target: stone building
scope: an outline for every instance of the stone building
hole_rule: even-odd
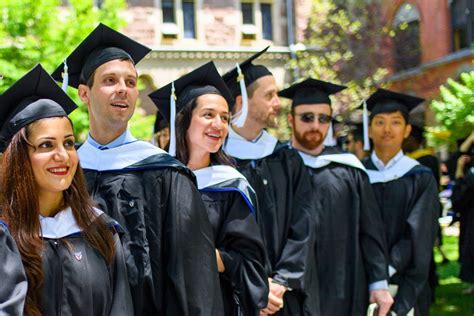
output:
[[[125,15],[127,22],[124,33],[154,49],[138,66],[140,75],[145,88],[141,93],[141,105],[147,113],[154,113],[157,109],[146,96],[150,91],[165,84],[212,59],[222,73],[234,67],[236,63],[244,60],[270,44],[270,50],[260,58],[258,62],[267,66],[274,74],[280,88],[291,79],[285,65],[291,56],[291,44],[302,40],[308,12],[309,12],[311,0],[137,0],[130,0]]]
[[[386,80],[393,90],[415,94],[430,100],[437,98],[439,94],[439,86],[445,83],[448,78],[458,79],[460,73],[474,69],[473,61],[474,53],[473,47],[474,41],[474,1],[470,0],[383,0],[384,14],[383,18],[387,25],[400,29],[395,36],[389,39],[388,43],[391,53],[385,62],[386,66],[390,71],[390,75]],[[426,117],[428,126],[434,124],[434,120],[431,114],[427,110]]]

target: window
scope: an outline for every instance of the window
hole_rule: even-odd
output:
[[[272,5],[271,0],[256,0],[252,1],[248,0],[244,0],[241,4],[242,24],[241,31],[242,29],[242,39],[247,40],[261,39],[272,40],[273,38],[273,30]]]
[[[162,7],[162,17],[163,23],[174,23],[176,22],[175,17],[175,11],[174,0],[163,0],[161,1]]]
[[[197,37],[196,22],[196,0],[161,0],[162,18],[162,24],[160,27],[162,38],[165,42],[173,41],[177,39],[193,39]]]
[[[242,14],[243,24],[255,24],[254,20],[254,16],[253,3],[243,3],[241,4],[242,8]]]
[[[405,3],[401,6],[397,12],[394,21],[395,36],[394,39],[394,51],[395,67],[397,71],[404,70],[418,66],[421,61],[421,52],[419,34],[420,34],[419,23],[420,18],[417,8],[413,5]]]
[[[262,35],[263,39],[269,40],[273,40],[272,19],[272,8],[271,4],[267,3],[264,3],[260,5],[262,20]]]
[[[194,1],[190,0],[184,0],[182,4],[183,14],[184,37],[185,38],[196,38],[195,21],[195,8]]]
[[[453,52],[461,49],[470,47],[474,40],[474,11],[474,5],[472,0],[453,0],[450,4],[451,17],[452,31],[452,38]]]

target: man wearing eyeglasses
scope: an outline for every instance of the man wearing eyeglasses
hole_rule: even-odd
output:
[[[354,155],[343,152],[335,147],[325,147],[324,143],[332,118],[331,100],[328,96],[347,88],[326,82],[309,78],[280,92],[280,96],[292,99],[292,110],[288,117],[293,133],[289,146],[296,150],[303,159],[312,180],[312,196],[314,197],[313,214],[316,220],[316,245],[311,259],[318,272],[309,279],[309,287],[319,288],[320,315],[366,315],[369,302],[378,304],[378,315],[387,315],[393,300],[388,291],[388,269],[382,221],[369,181],[362,164]]]

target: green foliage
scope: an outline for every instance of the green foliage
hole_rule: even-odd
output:
[[[381,51],[383,36],[386,30],[380,23],[379,19],[381,7],[377,2],[371,3],[362,0],[346,1],[324,0],[313,0],[304,42],[306,49],[297,52],[297,61],[290,61],[290,67],[299,70],[298,79],[309,77],[346,85],[349,88],[341,92],[333,101],[332,106],[338,119],[349,119],[350,112],[359,107],[364,99],[370,94],[370,88],[387,74],[386,70],[381,67],[382,55]],[[360,120],[359,116],[354,120]]]
[[[431,306],[430,315],[435,316],[446,316],[450,315],[463,316],[468,316],[473,314],[474,310],[474,304],[472,299],[472,295],[466,295],[461,292],[469,287],[469,283],[463,283],[458,277],[459,272],[458,253],[458,236],[443,236],[443,243],[442,247],[444,252],[449,260],[449,263],[442,264],[442,258],[436,248],[435,251],[435,260],[437,264],[437,272],[439,279],[439,284],[435,292],[436,296],[435,303]]]
[[[457,140],[467,137],[474,128],[474,71],[462,73],[460,77],[460,81],[456,81],[452,79],[448,79],[447,84],[440,87],[440,92],[441,100],[435,100],[431,103],[431,107],[434,112],[439,125],[429,129],[428,137],[431,142],[435,144],[447,143],[452,144]]]
[[[0,5],[0,57],[0,73],[4,76],[0,83],[0,92],[4,91],[37,63],[41,63],[46,70],[51,73],[76,46],[101,22],[115,29],[120,29],[125,23],[119,14],[125,7],[125,0],[105,0],[100,9],[94,6],[92,0],[1,0]],[[89,125],[88,121],[87,108],[82,105],[71,114],[77,139],[82,142],[87,135]],[[131,124],[132,130],[138,130],[138,134],[147,138],[151,138],[151,132],[140,126],[153,119],[142,119],[144,115],[139,112],[135,116]],[[77,104],[81,104],[75,89],[68,88],[68,93],[75,100]],[[69,5],[61,6],[62,2]],[[137,128],[132,124],[138,123]]]

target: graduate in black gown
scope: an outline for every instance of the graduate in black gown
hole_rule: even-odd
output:
[[[333,113],[329,96],[342,90],[347,87],[309,78],[279,92],[279,96],[292,99],[291,112],[288,117],[292,132],[292,138],[289,146],[295,149],[303,159],[312,180],[314,201],[313,208],[316,221],[316,234],[315,261],[317,276],[311,281],[310,286],[315,287],[315,292],[319,291],[320,315],[366,315],[370,297],[370,301],[380,306],[379,315],[386,315],[393,301],[388,291],[388,276],[385,241],[381,217],[364,167],[355,155],[344,152],[337,147],[323,145],[328,133]]]
[[[474,294],[474,167],[472,149],[470,149],[468,153],[464,153],[458,158],[456,172],[456,180],[451,198],[453,209],[461,213],[460,222],[459,254],[460,270],[459,278],[465,282],[471,283],[471,287],[465,290],[466,294]],[[468,137],[474,137],[474,133]]]
[[[1,220],[2,215],[0,211],[0,281],[0,315],[6,315],[19,316],[23,315],[23,311],[28,288],[26,276],[23,266],[21,263],[21,257],[15,242],[10,233],[7,224]]]
[[[166,113],[168,121],[176,122],[176,157],[194,171],[202,198],[205,203],[213,229],[218,267],[225,315],[259,315],[260,310],[266,307],[268,296],[268,282],[265,269],[265,249],[260,230],[256,221],[256,196],[245,177],[232,167],[232,159],[223,152],[221,147],[226,137],[230,120],[229,104],[233,104],[233,99],[213,63],[209,62],[170,84],[149,95],[162,113]],[[176,106],[176,119],[170,119],[170,97],[173,85],[176,90]]]
[[[257,219],[262,230],[268,254],[267,272],[270,290],[267,308],[263,310],[263,314],[293,315],[316,314],[314,303],[308,300],[305,285],[307,267],[314,241],[314,223],[311,213],[311,183],[302,160],[296,152],[279,143],[277,139],[268,133],[264,128],[275,126],[280,104],[274,77],[268,69],[261,65],[253,65],[251,61],[266,51],[266,49],[247,60],[223,76],[236,99],[234,110],[235,116],[229,129],[229,135],[224,149],[228,154],[236,159],[238,169],[247,179],[256,192],[258,200],[258,210]]]
[[[0,117],[7,118],[1,123],[0,148],[2,152],[0,188],[2,217],[9,226],[20,253],[21,260],[17,265],[23,264],[27,276],[28,288],[24,311],[25,315],[130,315],[134,313],[123,252],[118,233],[120,228],[114,221],[93,206],[87,190],[75,147],[72,124],[66,115],[77,107],[39,64],[7,90],[0,98]],[[17,289],[16,284],[11,284],[10,292]]]
[[[119,222],[127,230],[122,240],[124,248],[136,315],[220,315],[222,311],[212,229],[203,203],[196,186],[193,174],[185,166],[162,150],[147,142],[138,140],[129,132],[128,123],[134,111],[138,95],[136,63],[151,50],[100,23],[100,25],[66,58],[67,74],[61,75],[65,68],[62,64],[52,76],[78,89],[78,95],[89,109],[90,131],[87,139],[78,152],[88,185],[88,189],[97,205],[106,213]]]
[[[415,315],[428,315],[431,298],[428,283],[428,275],[432,250],[437,232],[437,220],[439,213],[439,205],[437,185],[431,170],[415,160],[404,155],[401,148],[403,140],[410,134],[411,128],[408,122],[409,110],[421,103],[423,99],[382,89],[378,89],[367,101],[367,108],[371,111],[370,116],[369,134],[374,144],[374,150],[369,158],[363,161],[366,168],[382,215],[389,255],[389,265],[390,283],[397,285],[398,289],[392,309],[399,315],[405,315],[414,308]]]

